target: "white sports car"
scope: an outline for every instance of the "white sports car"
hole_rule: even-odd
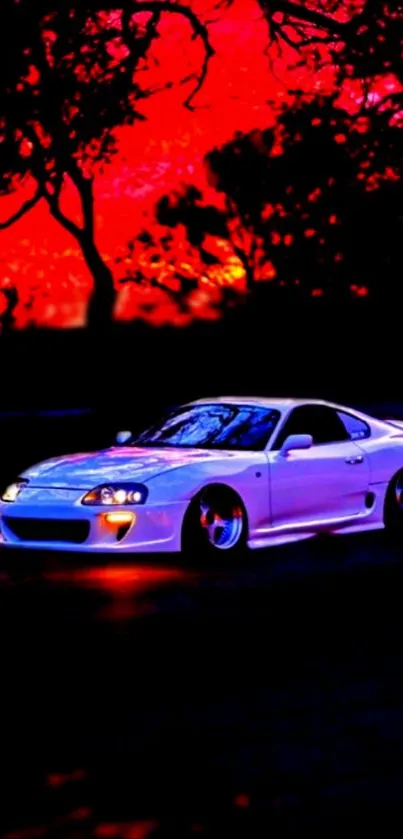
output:
[[[232,552],[247,546],[253,549],[312,536],[320,532],[345,533],[388,527],[403,536],[403,423],[378,420],[346,407],[314,400],[227,397],[201,400],[177,408],[133,439],[130,432],[119,432],[115,446],[101,451],[56,457],[26,470],[2,495],[0,506],[1,541],[4,548],[45,549],[90,552],[177,552],[185,548]]]

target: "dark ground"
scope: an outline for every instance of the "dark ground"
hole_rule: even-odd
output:
[[[210,837],[332,835],[359,830],[359,836],[375,828],[390,837],[400,828],[403,808],[403,632],[402,609],[403,557],[386,545],[383,533],[362,537],[336,537],[328,543],[307,542],[251,555],[244,566],[218,568],[184,568],[176,559],[126,566],[45,570],[45,578],[15,587],[3,573],[0,582],[0,629],[2,641],[1,717],[2,821],[8,839],[29,839],[49,835],[68,837],[185,837],[199,834]]]

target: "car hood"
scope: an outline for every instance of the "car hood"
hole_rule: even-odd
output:
[[[26,470],[20,476],[29,481],[32,486],[41,487],[63,487],[73,489],[91,489],[99,484],[122,481],[133,481],[144,482],[160,474],[178,467],[208,460],[216,460],[234,456],[235,453],[219,451],[211,452],[195,449],[145,449],[130,447],[119,447],[96,452],[75,454],[58,457],[40,463]]]

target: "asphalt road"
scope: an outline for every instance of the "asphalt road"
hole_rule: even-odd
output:
[[[43,836],[143,839],[147,837],[259,837],[317,835],[321,837],[377,830],[384,836],[400,835],[403,806],[403,633],[402,606],[403,554],[387,546],[382,533],[364,537],[337,537],[251,554],[244,565],[204,568],[203,557],[190,569],[175,559],[118,566],[47,568],[44,577],[16,587],[5,574],[0,575],[0,624],[2,655],[0,690],[1,732],[1,823],[7,839],[39,839]]]

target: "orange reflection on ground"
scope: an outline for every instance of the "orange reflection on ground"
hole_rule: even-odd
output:
[[[181,583],[189,579],[190,574],[182,569],[127,565],[116,566],[57,569],[45,573],[45,578],[53,583],[106,592],[110,596],[110,600],[97,615],[97,619],[112,621],[125,621],[144,616],[155,612],[157,607],[152,598],[144,599],[144,595],[155,591],[173,583]]]
[[[245,809],[246,808],[248,808],[250,804],[250,800],[248,795],[244,793],[239,793],[234,799],[234,806]]]
[[[54,788],[58,788],[66,784],[71,783],[76,783],[84,781],[87,779],[87,773],[83,770],[75,770],[74,772],[68,773],[52,773],[47,776],[46,781],[47,785]]]
[[[58,582],[99,589],[104,589],[114,592],[131,593],[141,593],[155,587],[159,587],[175,581],[183,581],[187,575],[182,569],[172,568],[160,568],[144,566],[132,566],[128,565],[120,566],[112,566],[57,570],[46,573],[46,578],[53,582]]]
[[[91,834],[100,839],[149,839],[152,835],[159,827],[159,823],[155,820],[140,821],[124,823],[102,823],[96,826]],[[19,830],[11,831],[4,836],[4,839],[40,839],[51,834],[53,828],[66,827],[69,820],[75,820],[70,813],[70,819],[58,819],[55,824],[46,824],[36,827],[31,827]]]
[[[95,829],[94,835],[100,839],[146,839],[152,835],[152,833],[156,831],[159,826],[158,822],[154,820],[148,820],[122,824],[123,823],[106,823],[98,825]]]

